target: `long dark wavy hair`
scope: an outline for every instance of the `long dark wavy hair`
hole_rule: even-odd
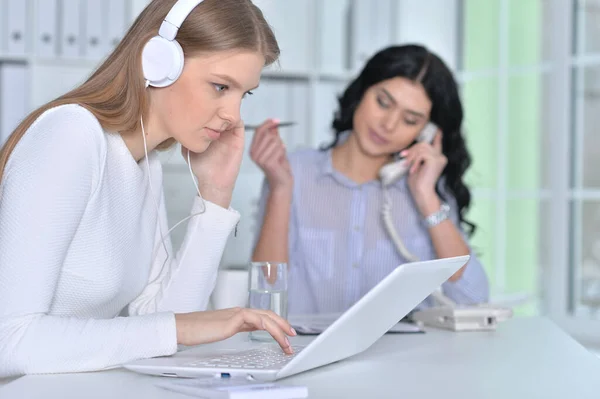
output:
[[[473,236],[476,225],[464,218],[471,201],[471,193],[463,181],[463,176],[472,163],[461,129],[463,118],[463,110],[458,91],[458,86],[450,70],[440,58],[423,47],[416,45],[388,46],[374,55],[367,63],[357,78],[349,85],[338,99],[339,107],[335,114],[332,125],[335,135],[333,142],[322,149],[327,150],[335,147],[339,142],[341,135],[353,128],[353,115],[368,88],[382,81],[397,77],[401,77],[420,82],[424,88],[432,104],[430,121],[436,124],[443,132],[442,147],[448,161],[442,175],[445,187],[444,191],[453,195],[457,203],[460,223],[466,225],[468,235]],[[436,190],[440,197],[447,200],[437,185]]]

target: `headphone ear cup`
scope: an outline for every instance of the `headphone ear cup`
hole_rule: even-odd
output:
[[[182,48],[176,40],[171,41],[159,36],[155,36],[146,43],[142,52],[142,66],[144,78],[148,81],[151,86],[158,87],[166,87],[174,83],[179,77],[183,71],[184,59],[184,54]]]

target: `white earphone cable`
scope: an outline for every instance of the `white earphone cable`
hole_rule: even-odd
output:
[[[197,193],[201,200],[203,205],[201,213],[205,212],[206,208],[206,206],[203,198],[201,194],[197,183],[196,178],[193,172],[191,165],[190,152],[188,148],[187,153],[188,168]]]
[[[153,187],[150,167],[145,129],[143,120],[143,116],[140,116],[140,122],[144,146],[145,161],[147,169],[149,186],[154,205],[157,213],[157,223],[161,238],[159,243],[155,248],[152,258],[152,263],[153,263],[160,245],[164,248],[165,254],[165,259],[158,274],[157,274],[155,279],[149,282],[150,285],[155,282],[161,275],[163,270],[169,259],[170,254],[166,245],[165,241],[173,230],[186,221],[191,218],[205,213],[206,209],[206,205],[202,196],[191,166],[190,151],[187,149],[187,158],[189,171],[196,191],[202,202],[202,210],[199,212],[191,214],[178,222],[165,233],[163,235],[162,224],[160,220],[160,210]],[[150,82],[146,79],[145,88],[149,87]],[[180,260],[184,258],[186,253],[185,251],[182,255]]]
[[[154,203],[157,215],[157,222],[159,230],[161,237],[164,236],[161,224],[159,215],[160,211],[156,196],[154,192],[151,176],[151,172],[150,167],[147,147],[146,134],[143,121],[143,116],[141,116],[140,121],[144,146],[145,160],[146,165],[147,169],[148,179],[149,186],[153,202]],[[163,238],[161,242],[166,254],[165,265],[169,257],[169,253]],[[148,82],[145,86],[147,87]]]

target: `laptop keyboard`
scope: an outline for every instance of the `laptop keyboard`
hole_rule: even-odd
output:
[[[223,354],[196,360],[185,364],[185,366],[192,367],[238,368],[251,369],[278,369],[293,359],[303,348],[292,346],[294,353],[290,355],[286,354],[278,347],[273,347],[255,348],[238,352]]]

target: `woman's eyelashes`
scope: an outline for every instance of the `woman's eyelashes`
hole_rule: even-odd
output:
[[[212,83],[215,88],[217,92],[222,92],[226,91],[229,87],[227,85],[215,83]]]
[[[221,93],[227,91],[229,88],[229,86],[224,84],[212,83],[215,88],[217,92]],[[251,91],[247,91],[249,92],[245,92],[242,96],[242,98],[244,98],[248,95],[252,95],[255,94]]]
[[[386,109],[390,107],[390,105],[389,103],[383,96],[379,95],[376,97],[377,101],[377,102],[381,107]]]

